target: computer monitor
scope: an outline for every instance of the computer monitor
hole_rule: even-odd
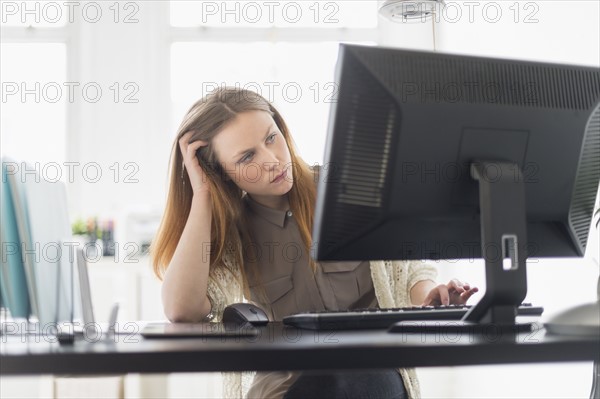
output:
[[[402,260],[484,258],[486,265],[486,293],[465,317],[465,321],[514,325],[515,309],[527,295],[525,259],[543,257],[580,257],[584,255],[600,177],[600,72],[599,68],[478,57],[345,44],[341,44],[336,71],[336,96],[331,106],[325,154],[318,186],[311,255],[315,260],[366,260],[387,259]]]

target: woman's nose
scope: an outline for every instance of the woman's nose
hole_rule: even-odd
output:
[[[279,161],[277,155],[271,152],[267,152],[263,165],[264,169],[268,171],[274,169],[279,165]]]

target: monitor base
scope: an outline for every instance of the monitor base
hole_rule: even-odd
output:
[[[504,334],[513,334],[532,331],[535,323],[530,322],[501,325],[493,323],[482,323],[466,321],[454,321],[428,320],[426,321],[403,321],[393,324],[388,330],[388,332],[395,333],[439,333],[443,334],[447,333],[454,334],[460,333],[471,334],[481,334],[488,337],[498,337]]]

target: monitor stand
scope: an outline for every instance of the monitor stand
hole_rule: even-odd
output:
[[[471,177],[479,182],[481,233],[482,254],[485,261],[486,291],[482,299],[468,311],[461,321],[405,321],[396,323],[390,327],[389,332],[468,332],[479,333],[532,331],[532,323],[516,323],[517,309],[527,294],[526,258],[527,241],[525,203],[525,189],[521,169],[517,164],[499,161],[477,161],[470,165]]]

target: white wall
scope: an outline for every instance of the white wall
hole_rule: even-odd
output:
[[[438,26],[436,38],[438,51],[519,59],[600,66],[600,2],[592,0],[576,1],[565,1],[545,0],[532,2],[526,1],[449,1],[447,8],[435,21]]]

